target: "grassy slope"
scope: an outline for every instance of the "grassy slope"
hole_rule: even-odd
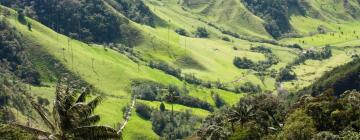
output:
[[[211,1],[205,4],[203,4],[202,9],[194,8],[190,5],[185,5],[193,12],[191,13],[197,14],[204,17],[207,21],[215,23],[226,29],[243,35],[247,35],[259,37],[264,38],[270,38],[269,34],[266,31],[263,25],[264,21],[260,18],[256,16],[246,9],[246,7],[238,0],[217,0],[215,1]],[[200,0],[193,0],[198,1]]]
[[[232,65],[232,60],[234,56],[245,56],[255,61],[264,60],[264,55],[257,53],[253,53],[249,51],[250,46],[259,44],[236,39],[230,37],[234,42],[227,42],[217,39],[223,35],[216,29],[197,19],[205,17],[231,29],[230,25],[236,25],[236,27],[243,28],[244,24],[231,24],[232,21],[222,23],[221,16],[226,8],[212,9],[205,16],[198,13],[209,7],[208,5],[195,7],[193,11],[185,11],[173,0],[165,2],[161,1],[150,0],[145,2],[156,15],[169,22],[169,30],[165,27],[152,28],[147,26],[131,23],[140,30],[145,37],[142,43],[135,48],[140,51],[146,60],[159,59],[175,65],[177,60],[183,57],[190,57],[206,68],[200,69],[185,67],[181,67],[185,73],[194,73],[199,77],[207,80],[228,82],[240,79],[240,84],[248,80],[261,85],[259,78],[245,70],[239,70]],[[73,40],[69,42],[72,47],[67,47],[68,39],[66,36],[59,35],[45,27],[33,21],[33,32],[27,31],[27,27],[19,24],[13,16],[11,22],[19,30],[23,33],[26,38],[33,43],[41,46],[64,64],[65,66],[108,95],[107,99],[96,112],[102,116],[102,124],[113,125],[122,120],[122,113],[121,108],[130,102],[129,85],[129,81],[133,79],[143,78],[161,82],[165,84],[174,83],[181,86],[183,84],[180,81],[159,71],[150,69],[142,65],[138,72],[138,66],[126,57],[111,50],[105,51],[101,46],[95,45],[89,46],[86,44]],[[296,66],[295,71],[300,76],[300,80],[284,83],[287,88],[294,89],[308,85],[327,71],[350,60],[350,59],[341,48],[345,46],[355,46],[360,44],[360,41],[352,34],[353,30],[359,26],[358,22],[352,21],[334,20],[334,16],[327,15],[326,18],[332,22],[315,19],[308,17],[303,17],[293,16],[291,22],[297,31],[305,35],[315,31],[319,25],[323,25],[329,29],[336,32],[335,36],[341,35],[339,38],[328,35],[318,35],[292,39],[284,39],[280,41],[287,44],[298,43],[306,47],[323,46],[326,44],[332,44],[336,45],[336,49],[332,58],[324,61],[307,61],[304,65]],[[151,122],[143,120],[135,115],[129,122],[129,127],[125,129],[125,139],[134,139],[142,136],[138,131],[140,124],[145,129],[141,132],[148,137],[154,139],[158,137],[151,131]],[[281,63],[272,68],[278,69],[284,66],[295,58],[296,51],[286,48],[265,44],[272,49],[275,54],[280,57]],[[211,34],[209,39],[203,39],[184,37],[178,36],[173,30],[177,28],[183,28],[192,33],[198,27],[205,27],[209,30]],[[201,89],[197,89],[189,85],[190,95],[214,104],[211,98],[209,90]],[[236,103],[241,96],[223,91],[216,91],[230,104]],[[273,90],[275,81],[273,78],[266,78],[266,84],[261,86],[266,89]],[[198,109],[192,109],[195,114],[199,116],[205,116],[208,112]],[[141,101],[156,108],[160,102],[151,102]],[[215,3],[219,6],[223,4],[229,6],[233,1],[231,0],[224,3]],[[177,111],[188,107],[176,106]],[[237,51],[232,49],[233,45],[240,49]],[[72,54],[74,54],[73,63],[71,58]],[[92,62],[94,62],[94,69],[92,69]],[[339,32],[344,31],[344,36]],[[238,8],[241,4],[236,3]],[[334,21],[343,21],[338,23]],[[341,25],[341,31],[338,29]],[[303,39],[305,43],[302,44]]]
[[[144,55],[147,60],[158,59],[174,64],[179,59],[186,57],[190,57],[206,68],[204,69],[199,69],[179,66],[186,73],[193,73],[202,79],[214,81],[219,80],[226,83],[238,80],[244,75],[248,75],[241,82],[235,84],[240,84],[246,81],[250,81],[256,83],[260,83],[260,79],[253,74],[248,72],[248,70],[240,70],[234,66],[233,67],[232,61],[235,56],[247,57],[255,61],[265,60],[263,55],[259,53],[254,53],[249,51],[250,46],[263,45],[259,43],[253,43],[246,41],[233,38],[234,42],[226,42],[219,39],[219,37],[224,36],[220,31],[199,20],[202,16],[188,11],[184,11],[174,0],[164,2],[150,0],[145,2],[155,14],[166,21],[170,21],[170,31],[165,27],[150,28],[150,27],[138,25],[139,29],[147,36],[142,44],[138,45],[137,49]],[[204,39],[185,37],[177,35],[174,31],[177,28],[183,28],[189,32],[193,32],[198,27],[206,27],[211,34],[209,39]],[[285,55],[291,58],[295,57],[291,50],[270,45],[266,45],[277,51],[274,53],[279,56]],[[263,87],[270,90],[274,89],[274,79],[268,78],[266,83]],[[279,69],[280,65],[284,65],[290,60],[286,59],[281,59],[285,61],[278,66],[273,68]],[[238,50],[232,50],[234,46],[240,49]]]
[[[96,111],[97,114],[101,115],[102,119],[100,123],[105,125],[114,126],[122,120],[122,113],[121,108],[129,103],[131,98],[130,91],[130,81],[136,79],[146,79],[156,81],[165,84],[174,84],[182,86],[182,82],[171,76],[157,70],[151,69],[145,66],[141,66],[138,70],[138,65],[126,57],[112,50],[105,50],[102,46],[96,45],[90,45],[74,40],[70,40],[65,36],[59,34],[33,20],[28,19],[32,24],[32,31],[28,31],[27,26],[21,24],[17,21],[16,16],[12,10],[13,15],[9,18],[9,22],[18,30],[19,30],[28,43],[39,46],[58,60],[68,69],[82,77],[86,81],[93,85],[105,94],[106,100],[99,107]],[[125,139],[132,139],[141,135],[145,136],[151,139],[155,139],[158,137],[151,129],[151,121],[146,121],[134,115],[133,119],[131,119],[129,123],[131,127],[126,128],[124,136]],[[210,91],[206,89],[194,90],[195,86],[187,85],[191,95],[204,99],[203,96],[210,97]],[[45,91],[52,94],[54,90],[38,87],[32,92],[43,95]],[[234,98],[239,99],[240,95],[239,95],[222,91],[227,98]],[[194,111],[193,114],[200,116],[205,116],[204,111]],[[140,132],[136,126],[143,126],[147,128]],[[46,97],[51,98],[50,94],[45,96]],[[188,107],[178,107],[181,108],[189,108]]]

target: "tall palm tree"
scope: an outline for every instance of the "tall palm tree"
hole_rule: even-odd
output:
[[[50,139],[62,140],[73,139],[84,139],[89,140],[96,139],[106,139],[115,138],[120,139],[122,134],[118,134],[117,131],[110,127],[104,126],[98,126],[94,125],[100,120],[100,115],[93,115],[93,111],[102,100],[100,96],[96,97],[92,100],[86,103],[86,99],[90,92],[89,88],[84,88],[81,90],[76,90],[68,86],[63,84],[63,82],[59,82],[56,89],[56,96],[54,101],[54,105],[53,109],[52,114],[53,119],[51,121],[42,108],[42,107],[31,99],[31,103],[35,110],[39,114],[46,125],[49,128],[50,132],[45,131],[29,127],[16,124],[18,126],[24,129],[41,135],[46,136]]]

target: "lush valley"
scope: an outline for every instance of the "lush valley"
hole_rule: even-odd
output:
[[[327,137],[337,139],[359,138],[359,94],[356,90],[360,90],[359,68],[360,24],[360,0],[275,0],[271,1],[235,0],[52,0],[45,1],[31,0],[0,0],[0,111],[0,132],[6,139],[29,138],[34,136],[23,128],[31,128],[43,136],[60,133],[55,137],[68,139],[77,138],[94,139],[103,138],[142,139],[320,139]],[[48,125],[60,123],[53,114],[57,112],[61,117],[61,111],[69,113],[59,121],[75,120],[56,129]],[[68,99],[74,106],[83,102],[89,105],[78,107],[76,111],[69,109],[55,111],[62,103],[66,105]],[[96,135],[85,137],[84,133],[77,132],[82,125],[89,127],[95,125],[100,127],[91,129]],[[99,100],[100,104],[93,102],[89,99]],[[295,128],[299,133],[293,132]],[[64,79],[68,82],[60,82]],[[79,115],[85,112],[85,116]]]

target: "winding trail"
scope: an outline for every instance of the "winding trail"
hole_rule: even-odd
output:
[[[130,121],[132,111],[136,103],[136,97],[133,97],[131,106],[130,107],[126,113],[126,115],[125,119],[117,133],[120,134],[121,134],[121,133],[125,127],[128,123],[129,119]]]

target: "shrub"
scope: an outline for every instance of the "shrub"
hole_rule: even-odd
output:
[[[272,53],[272,50],[271,49],[264,46],[258,46],[256,47],[251,47],[250,50],[254,52],[257,52],[265,54],[268,53]]]
[[[226,103],[219,95],[220,94],[215,93],[212,91],[211,95],[212,93],[212,97],[214,101],[217,108],[219,108],[227,104]]]
[[[148,106],[144,104],[140,103],[137,103],[136,106],[136,110],[137,114],[138,114],[143,118],[147,120],[149,120],[151,117],[152,109]]]
[[[208,38],[209,36],[209,34],[207,30],[205,29],[207,28],[202,27],[198,27],[195,33],[196,37],[203,38]]]
[[[237,67],[243,69],[251,69],[255,64],[253,61],[245,57],[241,58],[239,57],[235,57],[233,61],[233,64]]]
[[[166,108],[163,102],[162,101],[159,107],[160,111],[163,112],[167,109]]]
[[[230,42],[231,41],[229,37],[225,36],[224,35],[221,39],[225,41]]]
[[[236,87],[236,92],[241,93],[258,93],[262,92],[262,90],[260,86],[258,85],[254,85],[254,84],[250,82],[246,82],[246,83],[242,85],[237,88]]]
[[[18,15],[18,17],[17,17],[19,22],[23,24],[26,24],[27,23],[24,11],[21,9],[17,11]]]
[[[186,30],[182,28],[179,28],[175,30],[176,33],[183,36],[188,36],[188,34]]]
[[[151,61],[150,62],[149,66],[152,68],[158,69],[165,72],[165,73],[169,74],[173,76],[181,79],[181,69],[175,68],[174,68],[165,62],[159,61],[161,62],[157,62]]]
[[[287,68],[282,68],[278,74],[277,78],[276,76],[276,81],[280,81],[278,82],[284,81],[288,81],[296,79],[296,75],[291,69]]]

